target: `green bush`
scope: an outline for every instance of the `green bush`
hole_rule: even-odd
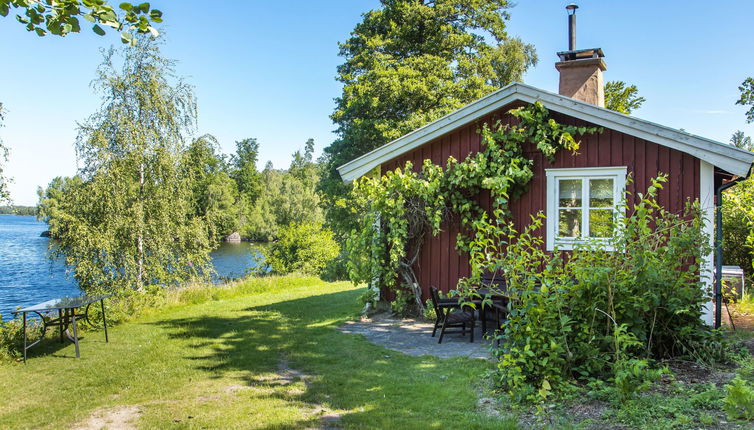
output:
[[[655,200],[665,178],[661,177],[651,183],[646,195],[639,194],[634,206],[621,208],[627,215],[616,226],[617,234],[610,248],[603,242],[589,242],[568,254],[544,252],[543,239],[535,234],[542,227],[544,215],[539,215],[519,234],[511,225],[494,222],[484,217],[477,222],[477,235],[471,245],[472,276],[459,284],[463,295],[471,297],[482,273],[501,273],[507,283],[507,294],[511,297],[512,309],[504,327],[505,341],[499,353],[499,382],[521,400],[534,400],[548,396],[551,391],[564,390],[575,382],[598,378],[618,384],[622,396],[627,398],[644,384],[643,376],[653,360],[686,355],[697,359],[717,339],[701,319],[703,306],[710,300],[700,281],[699,273],[702,256],[709,252],[708,237],[704,234],[699,206],[689,204],[683,214],[668,213]]]
[[[0,320],[0,359],[5,360],[21,357],[23,350],[23,339],[22,322],[19,315],[14,318],[7,321]],[[29,339],[29,343],[35,341],[38,337],[39,330],[37,324],[32,321],[28,332],[30,336],[37,336]]]
[[[726,395],[723,401],[723,408],[731,419],[735,419],[754,420],[754,389],[746,382],[748,381],[738,376],[725,386],[726,391]]]
[[[332,232],[324,228],[321,224],[301,223],[295,223],[281,229],[278,241],[274,242],[264,251],[265,261],[271,268],[273,272],[279,274],[297,273],[320,276],[327,265],[339,255],[340,248],[333,238]]]

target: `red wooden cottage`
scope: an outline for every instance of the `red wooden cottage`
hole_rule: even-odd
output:
[[[542,211],[547,215],[546,229],[543,233],[548,251],[557,245],[560,249],[567,249],[580,239],[589,236],[589,210],[605,210],[588,207],[589,198],[580,199],[582,208],[558,208],[558,196],[571,195],[611,198],[617,205],[625,188],[632,192],[645,190],[649,179],[661,173],[669,174],[669,179],[659,196],[659,202],[671,211],[681,211],[687,199],[700,201],[704,209],[710,238],[714,237],[715,196],[720,187],[734,179],[747,176],[754,159],[754,154],[732,146],[606,109],[604,105],[603,72],[606,68],[601,49],[561,51],[556,67],[560,73],[559,95],[520,83],[514,83],[339,167],[343,181],[350,182],[378,167],[383,172],[404,166],[407,160],[419,167],[426,158],[444,167],[450,155],[460,160],[480,150],[480,136],[477,132],[484,123],[493,124],[497,120],[510,121],[509,109],[538,101],[548,109],[557,121],[566,124],[603,127],[605,132],[583,138],[578,155],[561,150],[552,164],[532,145],[524,150],[534,161],[534,176],[525,195],[511,204],[514,221],[519,225],[529,222],[529,215]],[[433,285],[446,292],[456,287],[458,279],[469,275],[470,269],[467,256],[457,253],[455,245],[458,225],[446,225],[438,236],[426,236],[416,272],[423,289],[424,300],[428,298],[428,286]],[[556,220],[566,217],[569,229],[560,229]],[[712,324],[713,307],[711,302],[705,318]],[[711,255],[707,262],[709,269],[715,266]],[[707,280],[711,292],[714,282],[711,276]],[[633,182],[627,185],[626,176],[632,174]]]

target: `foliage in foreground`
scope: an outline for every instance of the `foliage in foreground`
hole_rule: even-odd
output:
[[[532,222],[518,234],[510,223],[501,223],[485,218],[480,222],[483,226],[472,243],[471,261],[472,277],[461,281],[461,293],[471,297],[483,273],[493,273],[503,277],[507,284],[505,294],[512,298],[512,310],[503,328],[505,340],[499,353],[499,382],[513,395],[520,399],[534,400],[545,398],[553,391],[561,391],[574,382],[596,378],[613,382],[627,398],[653,376],[648,367],[651,360],[683,356],[706,362],[724,359],[725,350],[701,318],[704,306],[710,299],[698,275],[708,273],[701,265],[703,256],[710,252],[698,205],[689,203],[683,214],[669,213],[656,202],[656,195],[666,178],[658,177],[648,189],[646,195],[639,194],[631,208],[625,200],[618,212],[629,214],[617,223],[616,238],[609,243],[594,240],[579,247],[567,259],[558,253],[546,254],[541,238],[533,233],[542,227],[543,216],[533,217]]]
[[[59,36],[80,32],[81,26],[79,18],[83,18],[88,22],[93,23],[92,31],[99,35],[105,35],[105,30],[101,27],[110,28],[121,33],[121,42],[126,43],[135,43],[132,32],[141,33],[150,33],[156,36],[159,32],[150,24],[162,22],[162,12],[156,9],[151,9],[148,2],[135,4],[128,2],[120,2],[118,11],[106,1],[76,0],[0,0],[0,16],[7,17],[10,11],[17,9],[23,14],[16,14],[16,21],[24,25],[28,31],[35,32],[37,36],[44,36],[48,33]]]

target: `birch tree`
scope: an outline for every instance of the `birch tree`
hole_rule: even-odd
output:
[[[144,36],[135,47],[106,51],[93,86],[102,96],[102,108],[80,125],[76,145],[80,183],[64,194],[55,219],[50,223],[52,235],[60,240],[56,253],[62,256],[83,290],[141,289],[148,285],[170,285],[205,273],[209,259],[209,241],[204,219],[193,215],[190,179],[182,174],[181,161],[186,139],[193,133],[196,120],[196,106],[192,87],[175,76],[172,62],[161,56],[158,40]]]

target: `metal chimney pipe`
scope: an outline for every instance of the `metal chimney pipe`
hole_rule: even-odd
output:
[[[565,7],[568,12],[568,39],[569,41],[568,50],[572,51],[576,49],[576,21],[575,12],[578,7],[574,2]]]

